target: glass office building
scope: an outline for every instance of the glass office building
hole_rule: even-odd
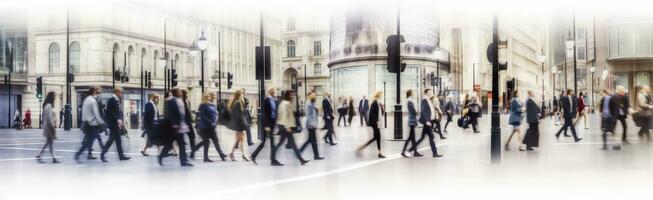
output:
[[[386,39],[389,35],[396,34],[397,21],[396,16],[396,9],[377,7],[365,7],[362,6],[335,12],[331,15],[329,67],[331,72],[331,89],[333,93],[332,98],[343,97],[353,97],[356,102],[363,94],[368,96],[377,91],[384,91],[388,105],[394,105],[396,98],[396,74],[387,72],[387,49]],[[438,88],[425,79],[430,72],[437,73],[444,79],[448,77],[449,65],[449,52],[439,47],[439,22],[434,7],[416,5],[401,7],[401,33],[406,41],[402,45],[402,57],[407,66],[405,71],[401,75],[401,91],[402,97],[408,89],[415,90],[418,95],[423,88]],[[443,79],[443,89],[448,81]],[[406,100],[403,96],[402,103]]]

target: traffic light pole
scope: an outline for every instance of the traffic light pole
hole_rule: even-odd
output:
[[[218,33],[218,43],[217,47],[218,55],[218,101],[216,105],[220,106],[222,101],[222,95],[221,97],[222,91],[221,93],[222,88],[221,85],[222,81],[221,80],[222,76],[221,65],[221,35],[219,31]]]
[[[69,22],[69,11],[67,7],[67,11],[66,16],[67,17],[66,24],[66,104],[64,110],[65,108],[64,126],[64,130],[69,131],[72,127],[72,115],[71,110],[72,112],[71,101],[71,82],[70,77],[71,79],[70,72],[70,51],[69,49],[70,45],[69,41],[70,37]]]
[[[403,115],[401,101],[401,66],[402,64],[399,58],[398,66],[394,66],[398,68],[396,75],[396,101],[394,113],[394,139],[399,140],[403,138],[403,128],[402,121]],[[397,34],[400,41],[398,46],[396,47],[400,49],[397,52],[400,59],[401,58],[400,47],[401,42],[400,21],[400,9],[398,6],[397,11]]]
[[[259,98],[257,120],[258,118],[258,134],[260,135],[264,134],[264,130],[262,118],[262,113],[265,112],[263,104],[265,96],[265,78],[266,71],[265,73],[266,68],[265,57],[265,53],[264,32],[263,13],[261,10],[260,17],[260,26],[259,24],[260,31],[260,39],[261,57],[261,66],[258,66],[262,72],[259,81]]]
[[[204,72],[204,50],[202,50],[201,53],[201,92],[203,96],[204,94],[205,87]]]
[[[493,45],[491,55],[491,61],[493,66],[492,73],[492,102],[491,125],[491,145],[490,149],[491,155],[491,163],[499,163],[501,159],[501,132],[500,125],[499,102],[499,59],[498,48],[499,44],[498,19],[498,14],[495,13],[493,17],[493,34],[492,39]]]

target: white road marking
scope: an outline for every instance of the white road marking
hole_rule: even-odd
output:
[[[0,147],[0,149],[16,150],[20,150],[37,151],[41,151],[41,149],[39,148],[30,148],[12,147]],[[58,149],[60,150],[53,150],[56,152],[71,152],[75,153],[78,151],[76,150],[62,150]],[[125,152],[124,154],[129,155],[142,155],[139,153],[129,153]],[[117,154],[117,152],[108,152],[106,153],[113,154]],[[92,152],[95,153],[99,153],[101,152],[95,151]],[[87,152],[86,150],[83,152]]]
[[[358,169],[377,164],[383,162],[390,161],[395,159],[402,158],[401,154],[397,153],[397,154],[388,155],[386,158],[363,162],[354,164],[350,166],[338,169],[313,174],[290,178],[265,182],[242,186],[217,191],[215,194],[219,196],[227,194],[231,194],[249,190],[272,186],[275,185],[312,179],[326,176],[353,170]],[[429,147],[419,148],[418,151],[422,151],[431,148]],[[448,144],[439,144],[436,146],[440,147]]]
[[[35,160],[38,158],[34,157],[29,157],[31,158],[18,158],[4,159],[0,159],[0,162],[12,161],[16,161],[31,160]],[[50,159],[53,157],[40,157],[43,159]],[[63,157],[57,156],[54,157],[57,158],[61,158]]]
[[[45,143],[43,142],[37,142],[33,143],[18,143],[4,144],[0,144],[0,147],[14,146],[29,145],[34,145],[38,144],[42,145]],[[69,140],[67,141],[56,141],[54,142],[55,144],[60,143],[82,143],[78,140]]]

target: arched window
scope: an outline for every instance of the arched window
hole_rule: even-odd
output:
[[[158,72],[159,71],[158,68],[159,68],[158,64],[159,54],[158,50],[155,50],[153,56],[152,64],[151,65],[153,72],[153,76],[156,77],[161,77]]]
[[[80,51],[81,51],[79,42],[74,41],[76,42],[71,43],[70,48],[70,65],[72,73],[78,73],[80,68]]]
[[[322,72],[322,68],[320,63],[315,63],[314,66],[314,75],[316,76],[320,76]]]
[[[287,57],[291,58],[294,57],[295,57],[295,47],[296,45],[294,40],[289,40],[287,43]]]
[[[126,61],[127,62],[123,64],[125,65],[124,72],[125,72],[129,75],[130,75],[132,71],[131,71],[133,63],[134,54],[134,50],[132,46],[130,46],[128,47],[128,51],[127,53],[128,57]]]
[[[59,73],[60,71],[60,49],[58,44],[56,43],[52,43],[49,48],[49,54],[48,69],[49,73]]]

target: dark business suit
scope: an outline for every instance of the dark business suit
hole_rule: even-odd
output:
[[[158,111],[155,105],[150,101],[148,101],[145,105],[144,109],[143,120],[143,127],[144,131],[143,134],[146,138],[147,139],[146,146],[148,147],[152,146],[150,139],[152,137],[154,126],[155,121],[155,117],[158,117]]]
[[[271,155],[271,161],[276,162],[276,152],[273,150],[275,146],[274,138],[273,134],[276,124],[277,115],[276,117],[277,102],[272,98],[267,95],[264,99],[264,102],[262,102],[263,110],[261,117],[261,121],[264,128],[264,136],[261,142],[252,154],[251,157],[252,161],[255,162],[257,156],[264,147],[268,137],[270,139]],[[269,128],[271,131],[265,131],[265,128]]]
[[[178,130],[174,128],[170,128],[165,134],[164,132],[165,138],[164,147],[159,156],[159,164],[162,164],[162,159],[168,156],[170,151],[173,147],[173,142],[176,141],[179,147],[179,157],[181,165],[184,166],[188,164],[187,155],[186,156],[184,134],[182,133],[178,133]],[[180,108],[183,108],[184,105],[179,105],[174,97],[166,100],[165,106],[165,112],[164,112],[166,123],[169,123],[170,127],[175,126],[179,127],[182,123],[186,123],[185,118],[180,111]]]
[[[629,104],[629,100],[628,96],[624,94],[623,96],[618,94],[616,94],[612,96],[612,98],[618,108],[618,110],[614,113],[615,115],[615,119],[619,121],[621,123],[623,131],[622,138],[622,140],[626,140],[627,136],[627,125],[626,121],[627,117],[629,114],[629,109],[630,105]]]
[[[360,124],[361,126],[365,126],[367,124],[368,118],[369,104],[367,99],[363,99],[359,101],[358,109],[360,116]]]
[[[416,144],[415,128],[417,125],[417,111],[413,102],[414,101],[408,101],[407,105],[408,111],[408,118],[409,132],[409,136],[405,142],[402,151],[402,156],[405,156],[405,152],[409,144],[410,144],[414,147],[417,143]],[[414,156],[415,155],[419,155],[416,148],[412,148]]]
[[[249,104],[250,106],[249,100],[245,97],[243,97],[243,98],[245,109],[244,115],[245,115],[247,121],[251,123],[251,114],[249,108]],[[248,146],[250,146],[254,144],[252,139],[251,132],[251,127],[247,127],[246,132],[247,142]]]
[[[598,105],[599,107],[599,111],[601,114],[601,127],[603,134],[602,133],[603,145],[603,149],[607,149],[607,132],[614,132],[615,127],[616,119],[620,118],[619,113],[621,108],[620,107],[620,95],[617,94],[612,96],[605,96],[600,100]],[[608,110],[605,110],[604,107],[607,102]]]
[[[323,118],[325,122],[325,127],[327,131],[324,137],[325,143],[332,144],[330,145],[335,145],[334,140],[333,142],[333,137],[335,134],[333,124],[334,117],[333,114],[334,111],[332,106],[331,101],[325,98],[322,102],[323,114]]]
[[[121,128],[119,125],[118,120],[122,121],[124,127],[123,112],[120,103],[120,99],[114,96],[108,99],[107,104],[106,113],[106,119],[107,125],[110,130],[109,138],[105,145],[103,150],[101,154],[101,158],[104,162],[104,156],[108,150],[115,141],[116,144],[116,149],[121,160],[127,158],[123,152],[121,138]]]
[[[437,149],[436,145],[435,144],[433,132],[433,123],[429,126],[428,127],[427,122],[432,122],[431,117],[432,116],[431,109],[429,105],[429,101],[426,99],[422,99],[420,105],[421,103],[420,110],[420,115],[418,121],[425,126],[423,127],[422,131],[422,135],[414,147],[412,148],[416,150],[418,146],[425,138],[427,135],[429,138],[429,142],[431,149],[432,153],[434,157],[438,156]]]
[[[193,125],[192,117],[193,113],[190,110],[190,102],[186,100],[183,100],[185,112],[185,116],[184,118],[186,123],[189,128],[189,132],[187,133],[189,140],[189,145],[191,148],[196,145],[195,144],[196,133],[195,129]]]
[[[577,136],[573,120],[575,117],[577,112],[576,110],[577,106],[577,102],[575,97],[573,96],[565,96],[561,97],[560,102],[562,109],[564,120],[564,124],[561,129],[557,132],[556,137],[559,137],[560,135],[564,130],[565,134],[567,129],[571,129],[572,135],[573,136],[575,141],[579,141],[581,139],[577,137]]]
[[[526,119],[529,126],[526,132],[523,143],[528,147],[539,147],[539,115],[541,111],[540,107],[536,104],[532,98],[528,98],[526,102]]]

